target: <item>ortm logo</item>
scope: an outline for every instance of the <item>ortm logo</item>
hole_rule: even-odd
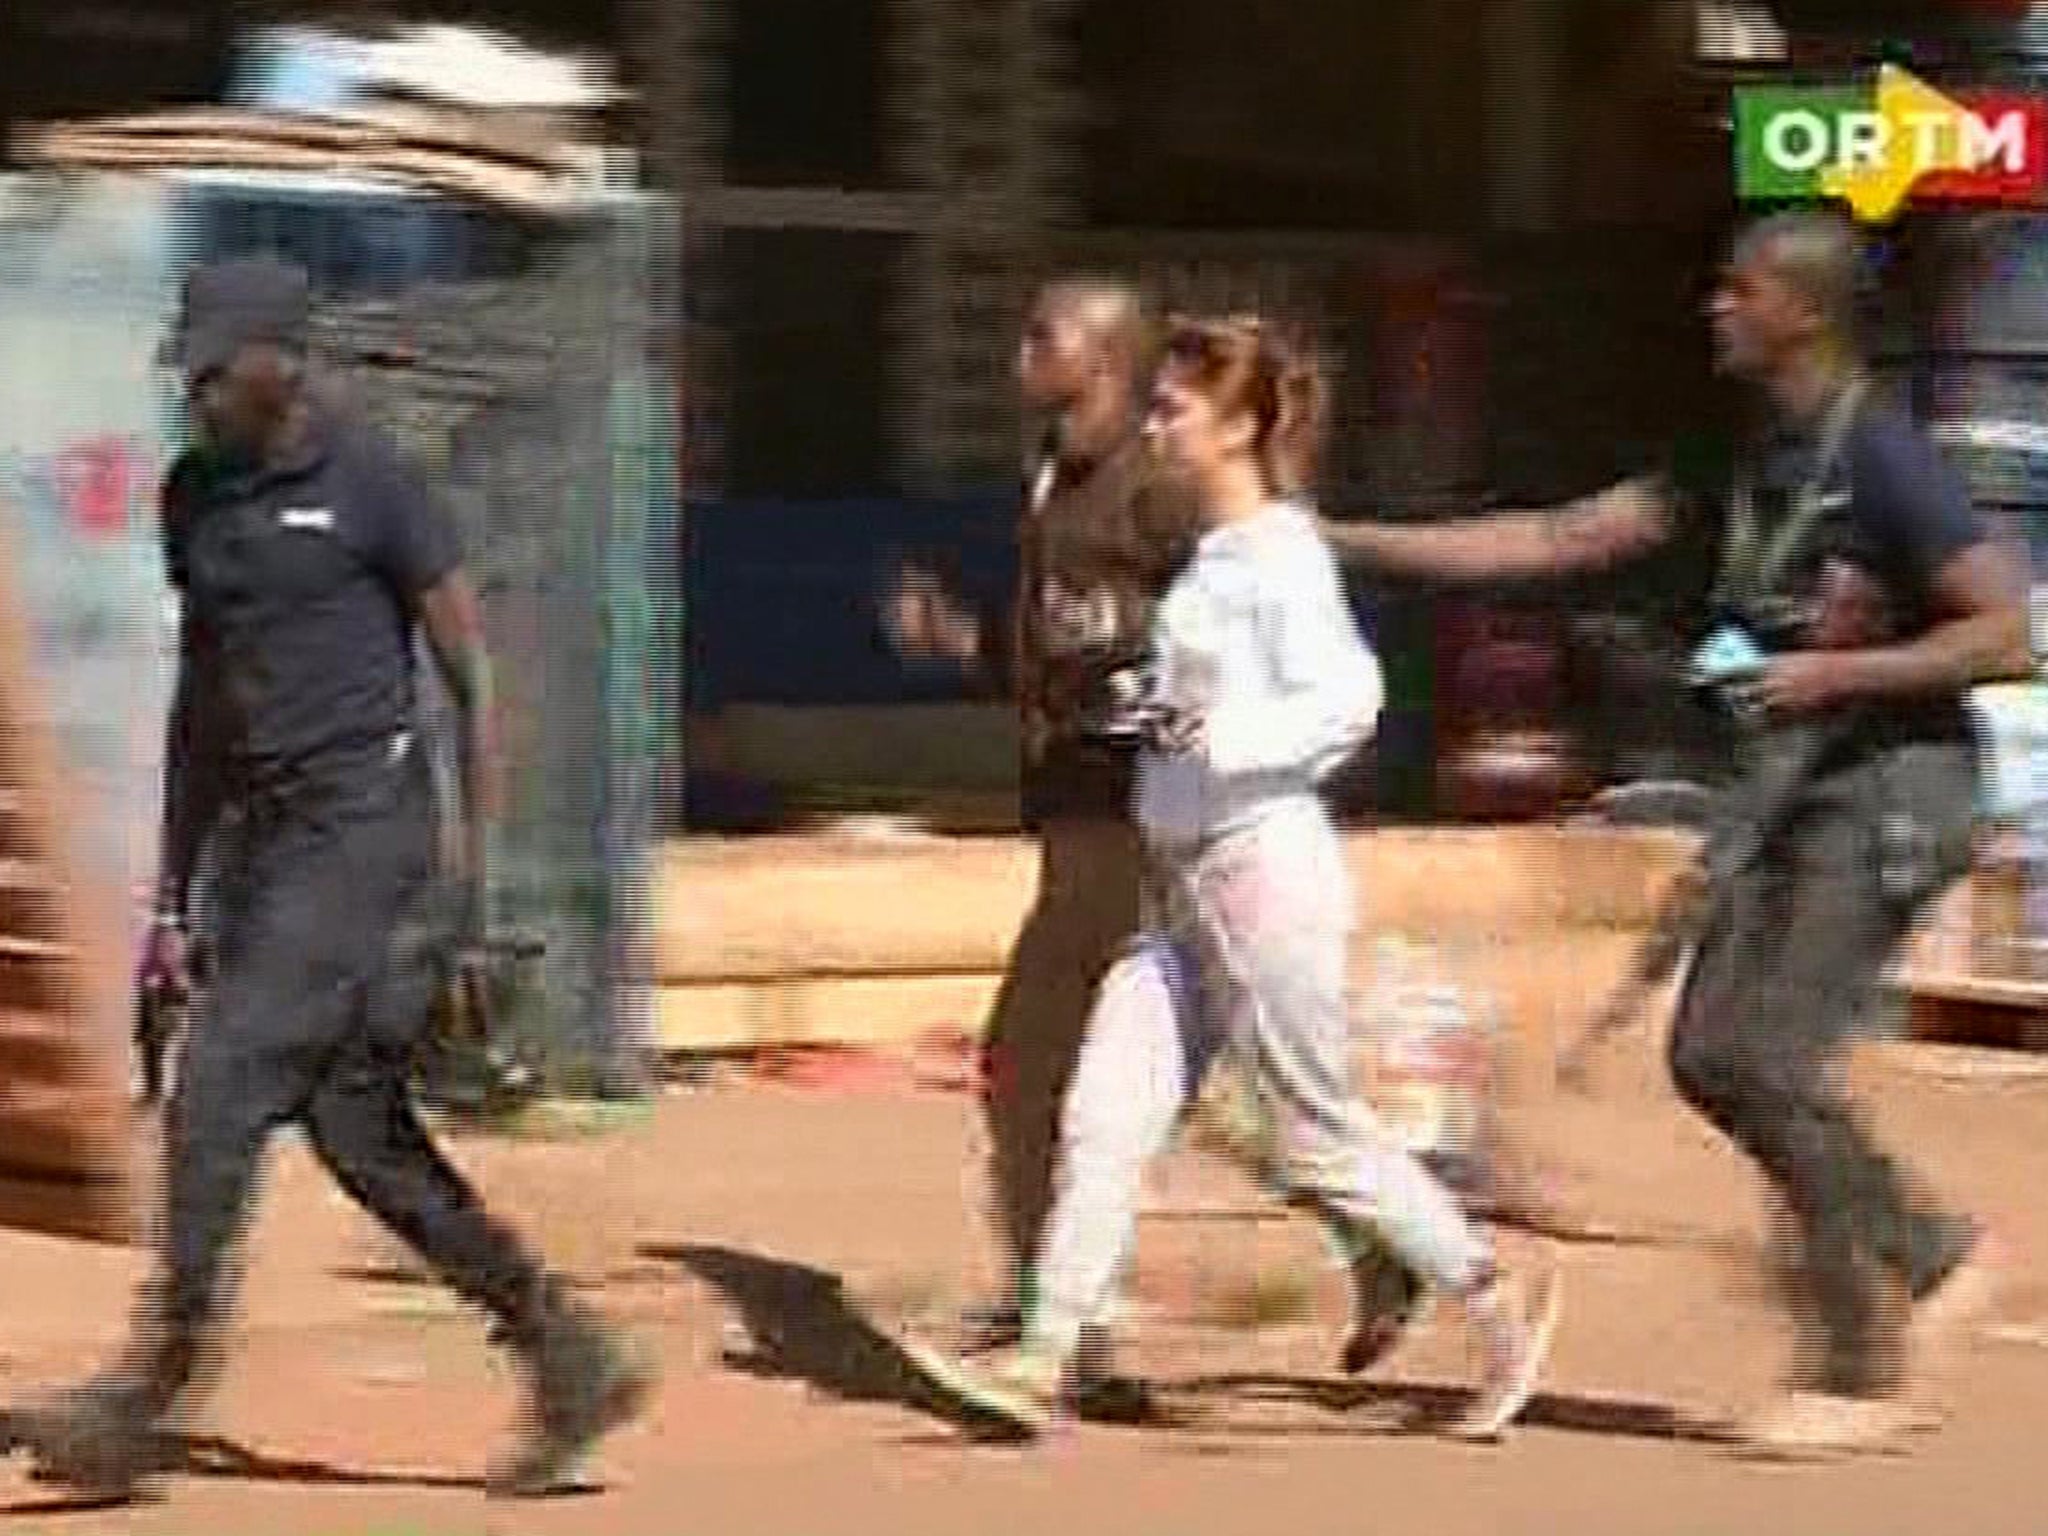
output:
[[[1897,67],[1885,66],[1872,91],[1860,88],[1748,87],[1736,94],[1737,192],[1745,201],[1843,200],[1860,220],[1882,223],[1911,201],[2017,205],[2039,204],[2048,185],[2048,103],[2012,92],[1971,92],[1949,97]]]

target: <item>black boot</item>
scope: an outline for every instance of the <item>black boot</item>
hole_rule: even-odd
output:
[[[166,1427],[166,1420],[192,1380],[199,1362],[197,1335],[193,1329],[168,1326],[151,1314],[122,1356],[108,1368],[81,1384],[8,1412],[5,1427],[10,1444],[29,1453],[36,1479],[61,1485],[90,1500],[124,1503],[141,1493],[148,1478],[175,1469],[180,1460],[175,1437]]]
[[[656,1377],[650,1364],[633,1356],[615,1331],[552,1282],[543,1287],[529,1317],[507,1323],[503,1337],[519,1355],[530,1382],[519,1442],[510,1459],[492,1470],[486,1487],[496,1497],[541,1497],[574,1489],[580,1463],[599,1439],[637,1414],[650,1394]]]
[[[1350,1376],[1366,1373],[1392,1352],[1414,1325],[1425,1299],[1425,1288],[1420,1278],[1395,1254],[1375,1239],[1351,1261],[1353,1303],[1352,1331],[1340,1356],[1340,1369]]]

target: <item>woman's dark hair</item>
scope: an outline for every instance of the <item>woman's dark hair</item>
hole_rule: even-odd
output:
[[[1169,322],[1162,369],[1198,390],[1223,414],[1247,413],[1255,424],[1253,449],[1270,489],[1277,495],[1300,495],[1313,481],[1322,444],[1327,408],[1327,386],[1324,371],[1310,349],[1259,316],[1242,316],[1208,319],[1177,317]]]

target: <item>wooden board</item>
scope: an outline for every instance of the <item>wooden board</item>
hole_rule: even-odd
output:
[[[794,835],[751,838],[678,840],[664,851],[658,878],[657,977],[672,984],[883,974],[957,974],[1001,968],[1035,892],[1036,848],[1025,838],[888,838]],[[1663,833],[1540,827],[1367,830],[1345,839],[1367,930],[1406,932],[1438,943],[1451,934],[1477,942],[1520,942],[1530,929],[1562,925],[1640,929],[1695,845],[1687,838]]]
[[[803,1043],[901,1045],[940,1031],[978,1030],[1036,886],[1036,850],[1023,838],[912,838],[876,840],[833,835],[678,841],[665,851],[658,901],[659,1035],[666,1049],[714,1051]],[[1619,978],[1658,898],[1692,852],[1690,840],[1665,834],[1521,827],[1371,831],[1346,839],[1364,910],[1359,957],[1379,932],[1402,932],[1437,947],[1456,971],[1493,999],[1519,1046],[1538,1051],[1581,1020]]]
[[[1940,903],[1911,946],[1901,973],[1901,984],[1914,999],[1937,1009],[1944,1004],[1959,1004],[1961,1017],[1983,1009],[2008,1010],[2048,1020],[2048,935],[2028,931],[2031,902],[2027,870],[2006,859],[1988,859]]]

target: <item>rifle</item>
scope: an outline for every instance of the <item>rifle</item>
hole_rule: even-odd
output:
[[[1656,914],[1623,979],[1582,1030],[1555,1058],[1559,1082],[1583,1090],[1591,1051],[1640,1015],[1657,990],[1672,978],[1725,899],[1733,884],[1782,828],[1806,785],[1853,728],[1853,719],[1830,718],[1770,728],[1751,746],[1752,763],[1741,780],[1721,793],[1721,803],[1697,861],[1681,874]],[[1843,559],[1825,560],[1802,630],[1806,649],[1855,649],[1884,643],[1894,631],[1879,587],[1867,574]]]
[[[138,1108],[149,1109],[161,1107],[167,1100],[171,1051],[189,1026],[196,1004],[195,994],[209,982],[211,973],[210,955],[205,942],[194,939],[187,955],[187,976],[182,982],[146,981],[138,987],[133,1035],[140,1076],[135,1095]]]
[[[455,955],[436,991],[433,1012],[420,1067],[427,1095],[451,1109],[481,1113],[514,1105],[538,1092],[537,1078],[504,1037],[498,1017],[494,974],[502,965],[533,961],[546,955],[545,939],[534,933],[519,931],[493,932]]]
[[[174,1043],[188,1025],[191,1001],[188,989],[162,983],[144,983],[138,990],[133,1036],[138,1059],[140,1079],[136,1092],[137,1106],[147,1109],[159,1107],[166,1098],[169,1056]]]

